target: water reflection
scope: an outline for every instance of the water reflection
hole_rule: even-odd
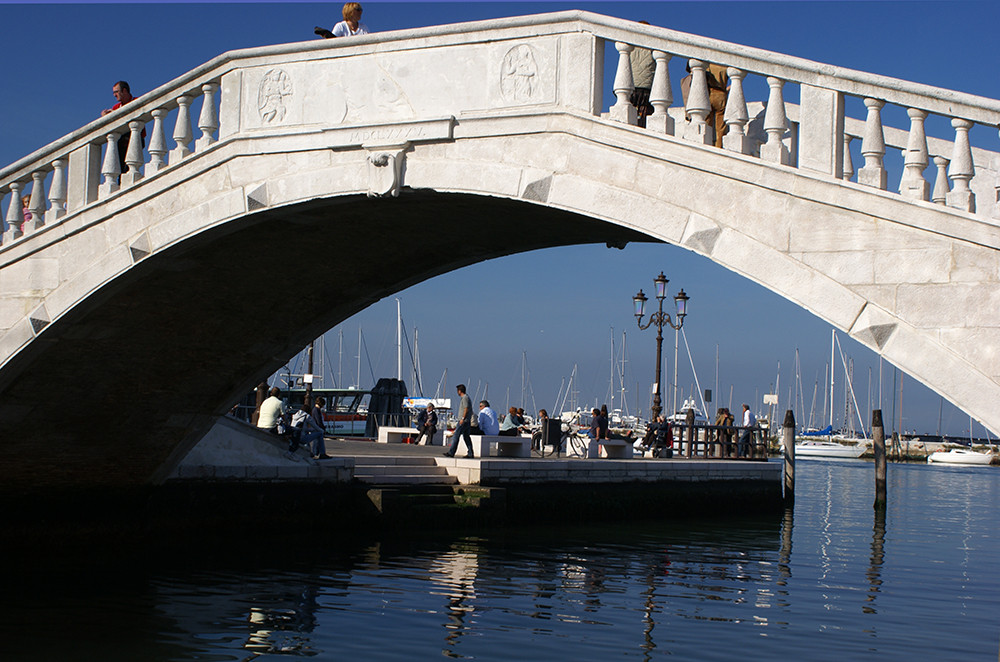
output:
[[[478,545],[476,540],[465,540],[452,546],[450,551],[432,559],[429,568],[429,580],[434,584],[444,589],[444,594],[448,601],[445,610],[447,620],[444,625],[446,632],[443,654],[449,657],[463,657],[456,650],[462,636],[467,633],[471,625],[466,623],[466,617],[474,612],[476,595],[475,590],[478,568]]]
[[[886,512],[884,508],[874,508],[874,519],[870,561],[867,576],[869,588],[866,600],[867,604],[863,608],[864,613],[877,614],[875,607],[876,598],[881,589],[882,584],[881,571],[885,556],[884,547],[886,535]]]
[[[0,657],[3,661],[80,659],[123,660],[243,660],[314,656],[324,659],[422,659],[439,656],[500,660],[579,658],[722,659],[726,651],[751,659],[778,657],[795,649],[811,660],[863,659],[881,653],[890,658],[959,659],[952,647],[960,644],[974,660],[996,652],[996,627],[991,615],[1000,612],[995,533],[1000,527],[997,511],[979,502],[1000,495],[996,474],[932,473],[917,467],[892,467],[888,513],[871,509],[871,465],[801,465],[794,508],[772,517],[727,520],[626,523],[575,527],[554,525],[465,535],[427,533],[418,539],[300,539],[283,532],[249,540],[152,549],[52,550],[52,555],[10,566],[0,596]]]

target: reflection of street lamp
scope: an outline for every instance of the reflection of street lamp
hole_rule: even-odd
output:
[[[661,411],[661,390],[660,386],[661,376],[662,329],[666,324],[676,331],[682,327],[689,298],[682,289],[674,298],[676,307],[676,326],[670,315],[663,312],[663,302],[666,297],[666,286],[669,281],[662,272],[654,280],[659,307],[658,312],[652,313],[647,323],[643,326],[642,321],[647,298],[641,289],[633,298],[637,323],[641,331],[654,324],[657,329],[657,343],[656,356],[655,387],[653,402],[651,410],[653,422]],[[676,370],[676,355],[675,357],[675,372]]]

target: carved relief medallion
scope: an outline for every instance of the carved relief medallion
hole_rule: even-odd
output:
[[[530,101],[535,94],[539,84],[536,60],[533,50],[528,44],[520,44],[511,48],[505,56],[501,68],[500,88],[502,97],[509,102],[523,102]]]
[[[265,72],[258,89],[258,110],[262,120],[266,123],[279,122],[283,120],[287,112],[286,99],[292,96],[293,90],[290,78],[282,69],[272,69]]]

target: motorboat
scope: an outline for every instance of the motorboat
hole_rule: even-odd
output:
[[[673,427],[681,427],[687,425],[687,419],[688,411],[694,411],[694,423],[698,426],[704,426],[709,424],[708,419],[697,406],[693,398],[684,400],[684,401],[678,412],[666,417]]]
[[[860,457],[867,448],[867,443],[846,444],[825,440],[806,440],[795,444],[795,457],[814,458],[828,458],[855,459]]]
[[[951,449],[946,451],[937,451],[930,454],[927,459],[927,463],[953,464],[958,465],[990,465],[994,456],[990,451],[985,453],[974,451],[967,449]]]

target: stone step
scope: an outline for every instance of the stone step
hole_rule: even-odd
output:
[[[403,465],[359,465],[355,464],[355,475],[362,474],[371,475],[371,474],[394,475],[447,475],[449,471],[444,467],[415,465],[417,466]]]
[[[453,485],[458,483],[458,477],[448,475],[406,474],[389,475],[385,474],[358,474],[356,471],[354,478],[360,482],[368,484],[385,485],[404,485],[427,484]]]
[[[355,466],[386,466],[390,465],[405,466],[437,466],[435,458],[429,457],[397,457],[375,456],[364,456],[360,455],[355,457]]]

